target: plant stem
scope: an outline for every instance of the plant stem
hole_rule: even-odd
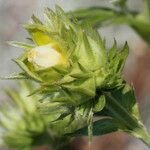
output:
[[[141,128],[134,131],[133,133],[133,130],[131,134],[137,138],[141,140],[150,148],[150,135],[144,126],[142,127]]]

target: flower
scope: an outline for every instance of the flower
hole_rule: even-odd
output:
[[[30,50],[28,54],[28,60],[29,62],[34,64],[35,66],[40,68],[43,69],[51,67],[59,64],[64,63],[64,59],[61,54],[61,53],[56,50],[49,44],[48,45],[44,45],[42,46],[36,47]]]

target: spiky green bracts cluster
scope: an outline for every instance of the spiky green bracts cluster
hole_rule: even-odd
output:
[[[64,137],[61,137],[48,127],[48,125],[44,117],[41,116],[36,106],[37,106],[38,102],[38,96],[34,95],[35,96],[28,96],[33,88],[33,84],[26,81],[27,82],[20,82],[19,86],[19,90],[17,90],[7,89],[6,92],[11,99],[11,101],[5,102],[0,106],[0,146],[1,146],[18,149],[29,150],[35,147],[40,146],[46,145],[53,149],[63,149],[64,146],[69,143],[68,139]],[[55,118],[54,113],[50,116]]]
[[[105,95],[96,93],[99,90],[108,90],[123,86],[124,82],[121,76],[122,69],[126,58],[128,54],[128,48],[127,44],[120,52],[117,52],[116,42],[109,52],[107,52],[105,46],[105,41],[103,41],[97,32],[90,29],[83,30],[75,21],[70,21],[62,10],[57,7],[55,12],[49,9],[46,9],[44,15],[45,20],[44,24],[34,16],[32,18],[34,23],[25,25],[25,27],[30,35],[29,39],[32,41],[33,45],[17,42],[10,42],[11,45],[23,48],[25,51],[23,55],[15,60],[15,61],[20,67],[24,71],[10,78],[31,79],[37,81],[41,87],[33,92],[35,94],[39,94],[43,97],[40,99],[40,103],[38,107],[42,115],[49,119],[49,125],[54,128],[57,128],[62,134],[72,132],[86,125],[93,112],[100,111],[105,105]],[[62,115],[56,115],[55,121],[50,118],[52,111],[55,110],[62,108],[60,114]],[[60,130],[60,126],[64,126],[64,131]],[[58,105],[55,106],[56,101]]]
[[[30,148],[34,141],[34,138],[44,133],[46,129],[46,125],[43,118],[40,116],[36,108],[37,98],[37,96],[27,97],[31,89],[29,88],[31,88],[30,84],[25,84],[27,83],[22,82],[20,86],[20,90],[19,91],[15,91],[10,89],[7,90],[8,95],[11,97],[11,104],[7,104],[6,102],[1,106],[0,111],[0,125],[1,135],[0,137],[4,146],[21,149],[26,148]]]

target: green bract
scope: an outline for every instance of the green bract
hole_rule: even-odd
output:
[[[44,24],[40,21],[34,16],[32,18],[34,23],[25,25],[25,27],[29,33],[30,37],[29,38],[35,45],[30,45],[18,42],[11,42],[11,45],[18,46],[25,49],[25,51],[23,55],[14,61],[22,68],[23,72],[13,77],[16,78],[29,78],[39,82],[42,87],[36,91],[40,93],[45,97],[49,97],[49,101],[66,103],[75,106],[82,104],[87,101],[90,100],[96,96],[96,89],[106,88],[107,89],[112,89],[122,84],[121,73],[124,62],[128,54],[128,49],[127,44],[121,52],[117,52],[116,43],[108,53],[105,47],[105,42],[101,38],[97,32],[91,29],[87,29],[83,30],[75,21],[71,21],[67,18],[65,14],[61,9],[57,7],[55,12],[49,9],[46,9],[44,14],[45,20]]]

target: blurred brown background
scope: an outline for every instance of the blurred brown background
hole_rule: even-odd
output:
[[[21,54],[21,50],[13,48],[7,45],[6,41],[12,40],[25,41],[26,33],[23,29],[21,25],[24,23],[28,22],[30,17],[33,13],[42,19],[42,12],[44,7],[54,8],[55,4],[59,5],[65,10],[72,10],[79,7],[85,7],[93,5],[112,6],[109,0],[0,0],[0,76],[8,75],[17,71],[18,69],[14,63],[12,63],[11,59],[16,57]],[[110,26],[100,29],[101,36],[106,38],[108,42],[108,47],[112,44],[114,36],[119,43],[119,47],[123,45],[125,41],[128,41],[130,48],[130,54],[127,60],[124,71],[124,76],[127,81],[134,84],[136,92],[137,100],[139,104],[140,111],[142,115],[142,118],[146,126],[150,129],[150,120],[149,116],[150,110],[150,64],[150,49],[148,45],[142,41],[138,35],[131,29],[125,25],[121,25],[117,26]],[[113,134],[94,138],[92,145],[92,150],[148,150],[148,148],[141,142],[133,138],[121,133],[115,133]],[[88,143],[86,138],[81,138],[74,141],[71,146],[72,150],[88,150]],[[0,81],[0,102],[7,99],[2,89],[3,89],[9,86],[15,88],[15,83],[12,81]],[[130,0],[128,4],[131,9],[142,11],[142,0]]]

